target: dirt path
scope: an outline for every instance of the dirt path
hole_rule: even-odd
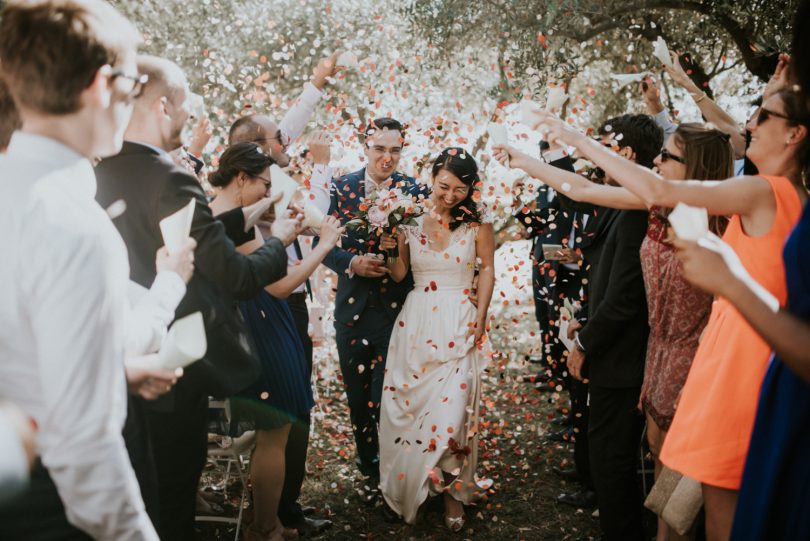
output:
[[[516,376],[531,373],[535,365],[506,367],[492,366],[484,384],[479,475],[494,479],[494,489],[485,502],[467,510],[468,520],[462,534],[451,534],[442,525],[442,507],[438,499],[430,502],[422,522],[413,526],[398,522],[387,522],[369,487],[354,467],[353,445],[345,400],[336,373],[329,377],[322,370],[318,388],[317,434],[310,443],[308,474],[301,501],[319,506],[319,516],[329,516],[336,525],[318,538],[328,540],[412,540],[471,539],[484,541],[521,540],[530,541],[578,539],[584,536],[597,534],[598,522],[591,515],[592,510],[578,510],[556,503],[554,498],[568,487],[549,470],[554,465],[572,461],[572,446],[549,443],[545,438],[545,433],[558,428],[550,423],[560,396],[556,393],[540,393],[530,384],[518,382]],[[233,529],[208,525],[200,528],[201,540],[233,539]],[[239,492],[237,485],[230,492]]]

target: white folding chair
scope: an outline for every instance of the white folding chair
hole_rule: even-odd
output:
[[[234,468],[242,486],[239,508],[237,517],[232,517],[217,515],[198,515],[194,518],[199,522],[216,522],[236,524],[235,541],[239,541],[239,537],[245,505],[248,493],[248,479],[247,470],[251,451],[255,444],[255,431],[248,431],[241,436],[232,439],[229,446],[223,447],[217,443],[209,443],[208,450],[208,460],[214,463],[218,470],[222,471],[224,489],[226,490]],[[225,401],[213,401],[209,401],[209,408],[214,409],[223,408],[229,414],[229,404]]]

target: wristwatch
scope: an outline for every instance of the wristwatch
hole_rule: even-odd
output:
[[[585,349],[581,343],[580,339],[578,334],[576,334],[574,338],[574,344],[577,350],[581,352],[585,352]]]

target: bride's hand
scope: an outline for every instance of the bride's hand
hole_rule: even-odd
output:
[[[477,321],[477,322],[469,324],[469,328],[465,339],[474,338],[473,342],[477,346],[481,344],[483,336],[486,331],[486,321]]]
[[[390,250],[394,249],[397,245],[397,237],[387,233],[383,233],[380,237],[379,248],[383,250]]]

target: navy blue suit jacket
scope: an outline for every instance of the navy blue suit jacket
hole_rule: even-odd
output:
[[[357,275],[349,276],[350,263],[354,256],[370,253],[379,253],[377,237],[368,238],[359,231],[347,230],[340,247],[333,248],[322,263],[337,273],[338,281],[335,305],[335,319],[340,323],[351,326],[357,325],[366,306],[370,301],[386,313],[393,322],[400,310],[407,294],[414,285],[410,273],[399,284],[387,276],[380,278],[368,278]],[[329,214],[339,219],[343,225],[354,218],[359,206],[365,195],[365,168],[333,180],[331,188],[331,198]],[[427,196],[428,188],[416,182],[414,178],[396,172],[392,176],[392,186],[397,186],[405,192],[415,196],[422,195]]]

